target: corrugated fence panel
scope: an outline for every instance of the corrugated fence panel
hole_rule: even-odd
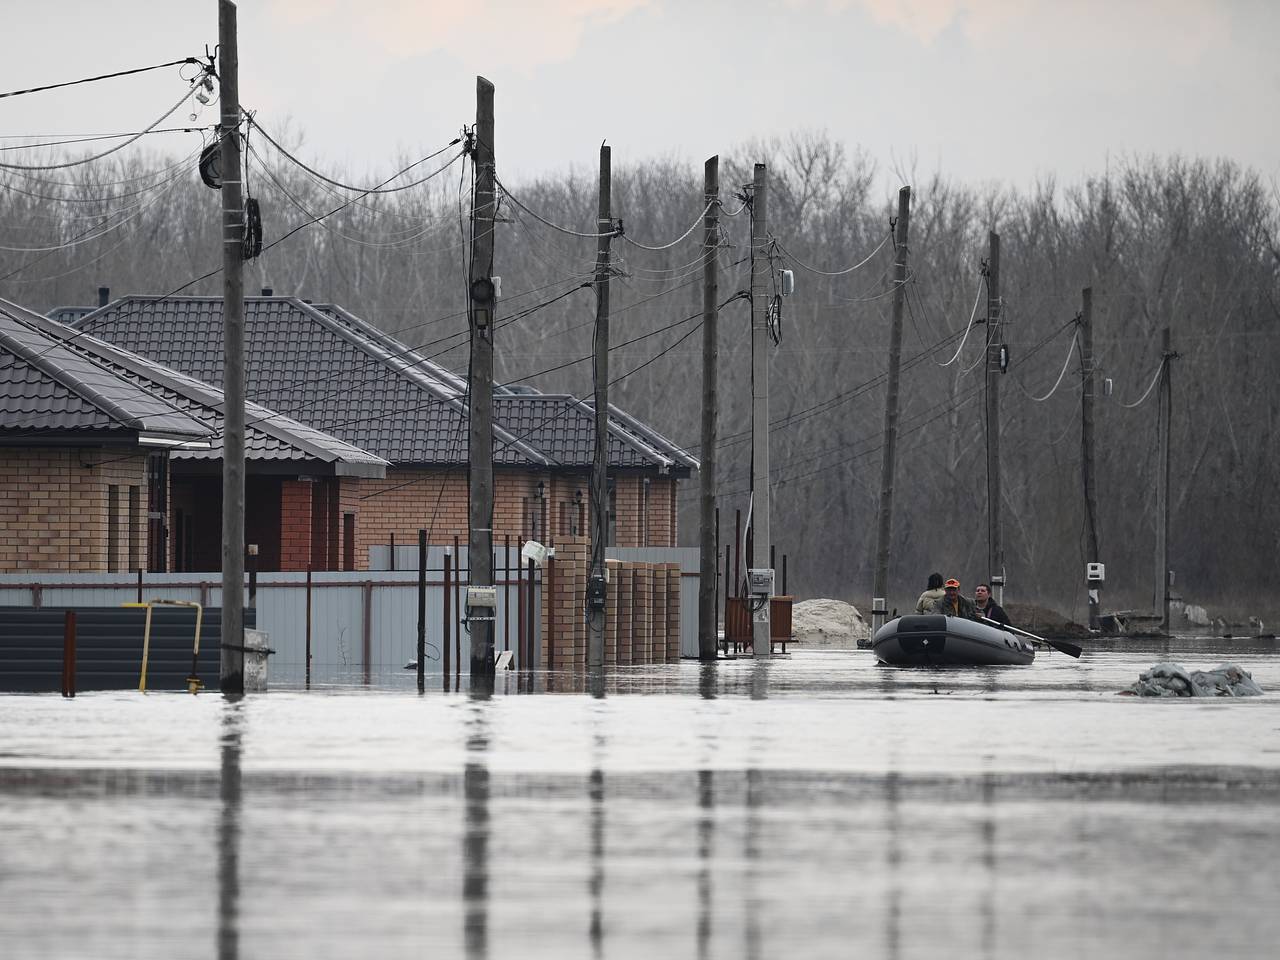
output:
[[[76,686],[78,690],[137,689],[140,680],[146,609],[114,607],[76,608]],[[0,690],[8,692],[55,692],[61,689],[66,607],[0,607]],[[186,690],[186,678],[191,672],[196,616],[193,609],[156,607],[152,612],[146,683],[147,690]],[[209,608],[203,611],[197,674],[207,687],[217,689],[219,676],[221,609]],[[246,625],[253,625],[252,611],[246,613]]]

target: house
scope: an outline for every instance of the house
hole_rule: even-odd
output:
[[[312,304],[294,297],[264,296],[245,298],[246,391],[249,399],[388,462],[385,477],[326,475],[282,490],[281,510],[296,522],[295,538],[340,515],[352,550],[340,550],[342,562],[366,570],[372,545],[415,542],[421,528],[433,544],[468,538],[468,412],[464,379],[336,305]],[[494,394],[494,538],[551,540],[584,535],[594,436],[593,404],[567,395],[547,395],[527,387],[499,387]],[[222,383],[222,298],[130,296],[112,301],[74,322],[76,329],[211,385]],[[675,546],[677,481],[689,477],[698,462],[675,444],[616,408],[611,407],[608,459],[611,492],[610,541],[615,546]],[[337,569],[333,555],[320,568]]]
[[[9,302],[0,300],[0,517],[5,541],[0,570],[120,571],[137,569],[216,570],[221,566],[221,441],[223,396],[220,390]],[[250,403],[246,409],[246,541],[259,544],[261,569],[353,568],[354,531],[339,501],[309,503],[303,538],[292,507],[300,499],[293,491],[337,478],[383,478],[388,464],[383,459],[262,406]]]

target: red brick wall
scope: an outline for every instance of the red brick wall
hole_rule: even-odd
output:
[[[0,571],[29,571],[102,572],[125,569],[129,562],[129,544],[134,542],[139,565],[146,566],[146,456],[92,449],[0,447]],[[118,489],[118,512],[115,537],[117,556],[108,558],[108,488],[114,484]],[[130,487],[138,487],[142,508],[136,511],[130,529]]]
[[[313,545],[312,534],[313,500],[313,489],[316,485],[309,481],[295,480],[285,480],[281,483],[280,536],[280,570],[285,571],[305,571],[311,562]]]

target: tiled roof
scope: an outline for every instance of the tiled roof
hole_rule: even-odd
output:
[[[24,320],[22,311],[0,301],[0,429],[12,439],[15,435],[39,437],[60,434],[113,436],[124,442],[137,442],[141,435],[172,442],[208,440],[213,429],[153,392],[114,373],[56,339],[45,336],[39,328]]]
[[[461,464],[467,461],[466,409],[452,385],[415,370],[416,359],[400,360],[393,349],[375,349],[368,337],[355,335],[349,323],[293,297],[247,298],[245,306],[246,391],[249,398],[398,464]],[[129,297],[109,304],[77,323],[78,328],[213,385],[222,382],[222,298],[173,298]],[[546,458],[513,437],[495,434],[495,445],[508,444],[498,462],[546,464]]]
[[[178,449],[171,454],[175,459],[216,460],[222,456],[223,395],[221,390],[101,340],[12,305],[2,304],[28,330],[45,338],[45,343],[60,355],[68,354],[77,362],[90,364],[201,422],[209,442],[205,448]],[[336,475],[384,477],[386,460],[257,404],[246,403],[246,457],[251,461],[274,461],[298,463],[300,469],[314,470],[316,463],[328,465]]]
[[[246,298],[245,307],[246,386],[249,397],[399,464],[462,464],[468,460],[468,434],[464,379],[338,306],[310,304],[292,297]],[[222,299],[128,297],[95,311],[77,324],[79,328],[212,384],[222,382]],[[494,460],[499,465],[574,466],[590,465],[591,431],[583,432],[581,402],[567,396],[542,397],[533,393],[536,404],[521,406],[500,393],[495,398]],[[687,470],[697,462],[655,432],[626,426],[631,419],[615,410],[610,447],[610,466]]]

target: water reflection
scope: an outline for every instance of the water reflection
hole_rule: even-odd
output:
[[[995,798],[996,778],[989,768],[983,773],[981,783],[981,814],[980,821],[981,843],[981,860],[983,867],[984,893],[980,906],[982,956],[989,958],[995,956],[996,928],[997,868],[996,845],[996,831],[997,827]],[[994,758],[989,756],[985,759],[990,763],[994,763]]]
[[[760,956],[761,914],[764,908],[764,902],[760,892],[760,820],[759,809],[761,804],[762,784],[761,771],[753,767],[746,771],[744,853],[746,866],[743,884],[745,928],[745,952],[748,960],[757,960]],[[765,667],[765,663],[756,663],[757,668]],[[753,685],[753,699],[755,694]]]
[[[765,659],[754,660],[751,678],[751,688],[750,699],[755,700],[766,700],[769,695],[769,673],[770,661]]]
[[[242,697],[228,697],[222,716],[220,744],[220,812],[217,835],[218,851],[218,912],[217,939],[219,960],[237,960],[239,953],[239,864],[242,798],[241,741],[244,701]]]
[[[697,833],[698,857],[697,890],[698,903],[697,938],[697,955],[700,960],[705,960],[710,956],[712,907],[712,872],[714,828],[714,776],[712,771],[704,769],[698,771],[698,803],[699,813]]]
[[[895,960],[901,955],[901,915],[902,885],[901,868],[902,864],[901,815],[900,809],[901,797],[900,774],[896,768],[895,758],[890,757],[888,773],[885,778],[885,863],[887,899],[885,914],[886,918],[886,957]]]
[[[472,960],[482,960],[488,956],[489,847],[491,787],[487,755],[490,748],[487,708],[488,695],[483,690],[473,693],[466,746],[467,758],[463,772],[464,821],[462,857],[463,877],[462,897],[465,955]]]
[[[590,876],[588,886],[591,907],[589,925],[589,937],[594,957],[603,957],[603,929],[602,908],[604,884],[604,842],[605,830],[604,773],[598,768],[591,771],[588,781],[588,793],[590,808]]]

